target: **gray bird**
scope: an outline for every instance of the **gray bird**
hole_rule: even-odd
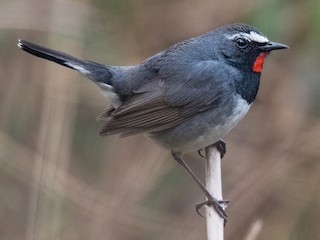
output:
[[[207,196],[208,201],[197,205],[197,209],[204,204],[212,205],[220,216],[226,220],[227,216],[224,210],[225,201],[213,198],[182,158],[183,154],[201,149],[216,143],[223,155],[224,144],[219,140],[228,132],[244,117],[256,97],[259,86],[261,73],[264,61],[267,55],[273,50],[289,48],[286,45],[269,41],[267,37],[254,28],[245,24],[230,24],[196,37],[180,42],[134,66],[111,66],[80,59],[61,52],[49,49],[24,40],[19,40],[18,46],[25,51],[34,55],[57,63],[75,70],[91,80],[101,88],[104,95],[111,101],[112,106],[99,117],[106,120],[100,132],[102,136],[117,134],[127,136],[144,133],[172,152],[174,158],[195,181]]]

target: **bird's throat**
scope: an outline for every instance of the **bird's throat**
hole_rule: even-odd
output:
[[[265,52],[261,52],[263,53],[260,53],[254,62],[253,66],[252,68],[254,72],[256,72],[261,73],[263,68],[263,64],[265,59],[267,55],[267,53]]]

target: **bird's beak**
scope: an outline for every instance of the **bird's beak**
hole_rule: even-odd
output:
[[[268,42],[267,44],[260,47],[261,50],[269,52],[273,50],[287,49],[290,48],[286,45],[281,43],[272,42]]]

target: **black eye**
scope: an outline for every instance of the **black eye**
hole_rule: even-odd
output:
[[[242,49],[247,47],[248,43],[245,39],[241,38],[237,38],[235,41],[237,46],[240,48],[242,48]]]

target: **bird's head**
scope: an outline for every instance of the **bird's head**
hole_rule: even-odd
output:
[[[272,42],[263,34],[256,29],[248,25],[244,24],[230,24],[218,29],[220,40],[224,42],[221,45],[221,53],[227,62],[237,67],[244,68],[248,68],[254,72],[261,73],[263,66],[264,61],[266,57],[271,51],[276,50],[285,49],[289,46],[280,43]]]

